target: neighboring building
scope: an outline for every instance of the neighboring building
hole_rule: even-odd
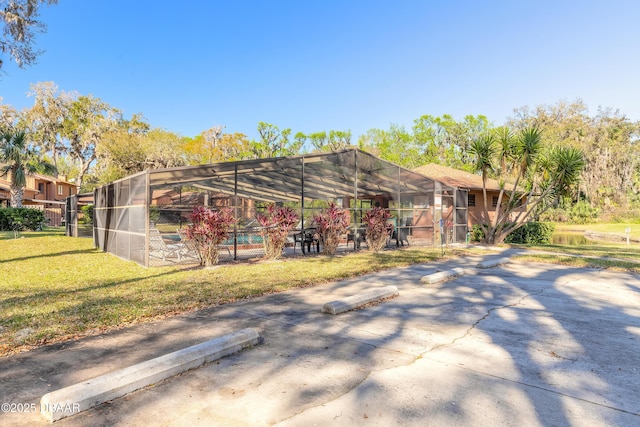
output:
[[[8,204],[10,199],[10,187],[9,182],[1,178],[0,179],[0,207],[4,207],[9,205]]]
[[[51,226],[59,226],[63,225],[65,209],[65,201],[67,197],[77,194],[77,187],[74,183],[67,181],[65,176],[54,177],[36,174],[27,177],[27,181],[23,195],[23,207],[40,209],[44,211],[47,224]],[[10,205],[10,176],[0,177],[0,206],[7,207]]]
[[[484,211],[483,186],[482,177],[478,175],[465,171],[456,169],[441,165],[431,163],[412,170],[451,187],[468,190],[468,224],[469,230],[474,224],[487,223]],[[500,191],[500,186],[497,180],[488,178],[487,183],[487,195],[489,219],[494,221],[495,217],[498,199]],[[506,192],[502,201],[507,198]],[[507,189],[512,188],[507,185]]]

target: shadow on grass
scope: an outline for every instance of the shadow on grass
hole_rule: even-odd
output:
[[[54,260],[58,256],[72,255],[98,253],[102,252],[95,248],[91,248],[89,249],[81,249],[75,250],[65,251],[54,253],[49,253],[38,255],[25,256],[21,257],[6,259],[0,259],[0,264],[3,263],[20,261],[37,259],[38,258],[45,258]]]
[[[64,230],[57,229],[53,228],[46,228],[41,231],[22,231],[18,233],[17,239],[26,238],[32,238],[52,236],[65,236]],[[0,231],[0,240],[16,240],[16,238],[13,231]]]
[[[1,305],[9,306],[17,304],[23,304],[32,302],[41,301],[47,297],[55,297],[66,294],[75,293],[84,293],[119,286],[124,284],[133,283],[142,280],[147,280],[175,274],[182,272],[182,270],[175,270],[171,271],[167,271],[152,275],[141,277],[135,277],[130,279],[98,282],[92,286],[84,287],[79,290],[59,289],[61,290],[50,290],[36,293],[22,297],[14,297],[1,300]]]

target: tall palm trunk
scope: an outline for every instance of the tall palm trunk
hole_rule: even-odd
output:
[[[24,191],[23,187],[17,186],[12,184],[11,186],[10,184],[10,206],[16,208],[20,208],[22,207],[22,203]]]

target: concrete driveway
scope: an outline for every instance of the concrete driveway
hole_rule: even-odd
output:
[[[262,344],[55,423],[61,426],[113,425],[148,426],[276,425],[287,426],[333,425],[498,426],[583,426],[587,425],[640,426],[640,277],[630,274],[543,264],[513,262],[441,283],[426,285],[418,280],[424,275],[454,267],[472,267],[485,258],[475,257],[442,263],[418,265],[329,284],[244,301],[102,335],[0,359],[0,401],[38,404],[42,394],[246,327],[256,328],[263,338]],[[338,315],[322,314],[322,304],[375,286],[396,285],[401,295],[379,304]],[[0,413],[0,425],[47,425],[37,411]]]

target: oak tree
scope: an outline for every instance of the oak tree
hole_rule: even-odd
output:
[[[2,0],[0,3],[0,21],[2,24],[2,35],[0,38],[0,53],[7,55],[21,68],[35,63],[37,57],[42,51],[34,50],[33,46],[36,33],[40,33],[46,30],[45,24],[38,20],[39,14],[39,10],[42,5],[50,5],[57,4],[59,0]],[[0,69],[4,63],[0,58]]]

